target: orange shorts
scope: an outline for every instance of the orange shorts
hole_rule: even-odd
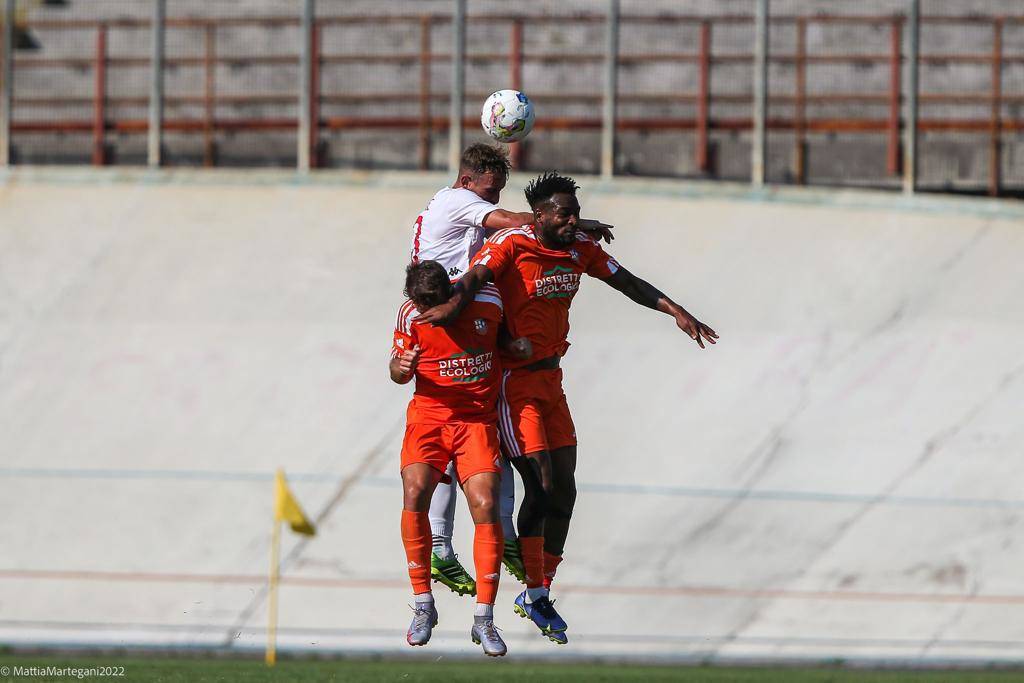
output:
[[[454,461],[459,482],[463,483],[474,475],[483,472],[500,473],[500,454],[497,430],[495,424],[463,422],[452,422],[444,424],[408,424],[406,430],[401,453],[401,468],[418,463],[425,463],[444,474],[449,461]]]
[[[562,386],[562,372],[560,368],[541,370],[520,369],[504,370],[498,405],[499,420],[498,427],[507,457],[513,458],[541,451],[550,451],[562,447],[576,445],[576,433]]]

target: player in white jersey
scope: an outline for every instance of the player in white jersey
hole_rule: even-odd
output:
[[[511,212],[495,206],[507,181],[510,167],[507,155],[498,147],[478,143],[468,147],[461,156],[459,173],[453,185],[440,189],[414,223],[411,250],[411,261],[433,260],[441,264],[454,282],[467,271],[469,262],[492,231],[507,228],[516,228],[534,221],[533,212]],[[451,542],[454,526],[455,488],[451,483],[451,465],[445,477],[434,491],[429,512],[432,539],[431,576],[458,594],[475,594],[475,583],[455,556]],[[512,469],[507,458],[502,458],[501,519],[505,542],[503,562],[511,574],[522,582],[525,576],[512,517],[514,510],[514,483]],[[593,220],[579,220],[580,229],[609,242],[612,238],[609,225]]]

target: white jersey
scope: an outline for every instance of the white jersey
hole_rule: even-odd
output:
[[[443,266],[452,280],[458,279],[466,272],[470,260],[482,246],[486,234],[482,224],[487,214],[497,209],[496,205],[490,203],[469,190],[462,188],[445,187],[436,193],[426,209],[417,217],[414,227],[411,254],[412,261],[435,260]]]

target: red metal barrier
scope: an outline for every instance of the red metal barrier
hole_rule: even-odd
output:
[[[418,134],[418,168],[429,168],[432,134],[448,127],[447,117],[431,115],[431,103],[448,100],[448,92],[432,92],[431,65],[450,61],[452,55],[432,50],[432,27],[452,20],[446,15],[407,15],[316,18],[312,32],[311,164],[320,165],[321,131],[368,129],[405,129]],[[797,36],[792,52],[769,54],[771,63],[792,65],[795,75],[795,92],[770,94],[770,106],[793,105],[792,116],[769,116],[767,129],[794,131],[792,174],[797,183],[807,182],[807,135],[825,133],[861,133],[885,135],[886,172],[892,176],[900,172],[902,34],[904,18],[898,15],[815,16],[771,16],[772,24],[793,24]],[[711,45],[716,26],[751,24],[750,15],[722,15],[621,16],[621,23],[671,24],[696,27],[699,37],[694,51],[620,55],[619,64],[625,67],[664,63],[687,65],[696,70],[696,92],[656,92],[619,94],[620,104],[683,104],[694,107],[692,116],[618,117],[618,131],[692,131],[694,135],[694,165],[699,173],[711,171],[710,134],[715,131],[750,131],[749,117],[713,116],[712,104],[743,105],[752,102],[750,93],[716,93],[712,77],[714,66],[752,63],[752,53],[716,53]],[[168,105],[202,104],[201,120],[177,116],[165,120],[165,129],[202,135],[204,165],[216,164],[218,132],[295,130],[296,118],[287,116],[225,117],[218,107],[246,105],[283,105],[297,103],[297,94],[217,94],[216,73],[218,66],[298,66],[298,54],[222,55],[216,50],[217,30],[243,26],[300,26],[298,17],[277,17],[167,20],[168,29],[201,29],[205,38],[203,54],[169,56],[165,61],[168,69],[198,69],[204,76],[201,93],[167,96]],[[108,30],[147,30],[148,20],[120,19],[105,21],[29,21],[29,28],[96,31],[96,55],[59,58],[16,55],[14,69],[92,69],[95,79],[93,98],[15,94],[14,105],[58,109],[92,103],[92,120],[13,120],[12,133],[47,133],[92,132],[92,163],[106,164],[106,132],[140,134],[147,131],[146,120],[110,116],[120,106],[147,104],[146,97],[107,96],[108,71],[149,68],[149,56],[107,54]],[[988,102],[991,109],[987,118],[922,117],[917,126],[922,132],[988,133],[988,192],[994,195],[1001,191],[1000,152],[1004,133],[1024,131],[1022,119],[1003,117],[1003,104],[1024,104],[1024,94],[1004,94],[1001,73],[1007,65],[1024,64],[1024,54],[1004,54],[1004,26],[1024,23],[1024,16],[923,17],[924,24],[992,26],[992,50],[985,54],[928,53],[920,56],[921,65],[989,65],[992,79],[986,93],[921,93],[921,104],[975,105]],[[326,68],[357,64],[418,66],[418,116],[332,115],[324,109],[330,105],[366,105],[409,101],[406,92],[324,92],[321,77]],[[566,16],[470,15],[469,23],[509,25],[509,50],[470,54],[466,60],[477,65],[508,61],[510,86],[523,90],[523,65],[529,63],[572,65],[600,64],[603,54],[524,50],[523,39],[527,27],[566,20]],[[323,48],[323,27],[403,24],[419,27],[419,50],[405,53],[333,52]],[[888,93],[808,93],[807,66],[824,64],[878,64],[889,68]],[[842,23],[889,27],[887,52],[812,54],[806,49],[808,25]],[[854,104],[887,106],[886,116],[808,116],[808,107],[823,104]],[[536,120],[537,130],[600,129],[600,117],[547,116]],[[600,103],[601,92],[528,92],[537,102]],[[572,15],[574,24],[602,24],[606,18],[600,14]],[[511,146],[512,164],[523,167],[524,145]],[[467,99],[480,102],[489,92],[468,92]],[[467,118],[463,125],[476,127],[476,120]]]

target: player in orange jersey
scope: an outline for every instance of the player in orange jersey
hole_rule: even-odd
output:
[[[406,638],[411,645],[422,645],[429,641],[437,616],[430,585],[431,534],[428,511],[431,495],[451,461],[465,493],[475,525],[474,560],[477,573],[477,605],[471,636],[491,656],[505,655],[506,647],[493,624],[493,606],[498,585],[504,538],[498,516],[500,472],[496,411],[500,369],[497,354],[503,304],[495,286],[478,290],[467,304],[463,318],[448,327],[435,327],[414,321],[417,314],[449,298],[453,288],[444,267],[434,261],[422,261],[408,266],[405,291],[409,299],[402,306],[397,320],[389,369],[392,380],[402,385],[416,378],[416,389],[407,411],[407,424],[401,458],[404,499],[401,528],[415,600],[414,617]],[[522,340],[507,345],[509,356],[530,355],[529,342]]]
[[[433,307],[418,318],[421,323],[458,324],[463,307],[489,282],[497,284],[504,302],[506,323],[512,336],[529,338],[534,354],[528,361],[503,356],[502,392],[499,401],[499,430],[514,465],[522,476],[525,492],[517,521],[528,589],[516,599],[516,613],[532,619],[546,636],[558,643],[567,643],[566,626],[548,598],[548,587],[561,560],[575,500],[576,433],[562,388],[560,358],[568,351],[569,309],[584,273],[598,278],[640,304],[672,316],[679,328],[704,348],[704,342],[714,344],[718,334],[656,288],[619,265],[598,243],[578,230],[579,205],[574,180],[551,172],[535,179],[525,191],[534,215],[534,224],[496,232],[482,248],[446,303]]]
[[[442,188],[434,195],[426,209],[417,216],[413,228],[410,257],[412,261],[433,260],[445,267],[451,280],[457,280],[468,268],[470,261],[484,243],[485,238],[496,230],[519,226],[532,220],[532,213],[507,211],[496,206],[508,179],[510,164],[506,153],[500,146],[476,143],[467,147],[461,155],[458,174],[453,184]],[[452,545],[454,528],[456,487],[451,482],[451,471],[434,490],[429,513],[433,537],[431,577],[459,594],[475,594],[475,582],[460,563]],[[505,540],[503,561],[511,574],[521,581],[525,578],[515,527],[512,522],[514,507],[514,484],[511,465],[503,458],[501,518]],[[595,220],[579,220],[578,227],[608,241],[612,239],[609,226]]]

